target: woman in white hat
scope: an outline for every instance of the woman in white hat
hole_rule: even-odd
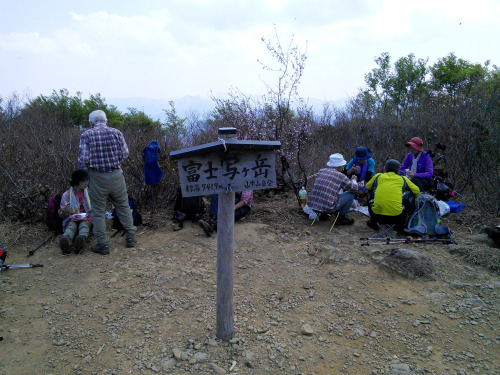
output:
[[[330,155],[327,168],[321,169],[318,173],[312,190],[308,197],[307,205],[316,211],[327,214],[339,211],[339,216],[336,223],[340,225],[351,225],[355,221],[347,216],[350,207],[354,199],[355,193],[358,189],[357,176],[354,174],[350,180],[342,171],[346,163],[344,157],[338,153]],[[339,193],[342,188],[343,193]]]

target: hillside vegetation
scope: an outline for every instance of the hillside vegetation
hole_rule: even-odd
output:
[[[286,51],[268,42],[267,46],[277,61],[276,68],[268,68],[277,72],[277,83],[268,86],[268,92],[259,99],[252,98],[237,90],[232,91],[228,99],[213,98],[216,107],[211,112],[202,114],[195,111],[183,119],[177,114],[174,101],[165,111],[165,122],[154,121],[141,111],[131,108],[125,114],[96,93],[85,100],[79,91],[74,95],[63,89],[44,96],[24,100],[15,94],[8,98],[0,98],[0,213],[2,220],[42,221],[47,201],[51,195],[67,188],[71,171],[77,168],[78,146],[81,132],[89,127],[88,114],[94,109],[102,109],[107,113],[109,124],[123,131],[130,150],[130,156],[123,166],[130,193],[144,207],[148,207],[154,194],[157,206],[165,206],[173,199],[178,181],[176,166],[167,156],[172,150],[217,140],[217,128],[230,126],[237,128],[239,139],[278,140],[283,144],[280,152],[288,161],[295,179],[303,179],[322,168],[330,153],[339,152],[349,159],[357,146],[366,146],[372,149],[378,172],[388,157],[402,160],[407,151],[405,142],[415,136],[422,138],[426,147],[432,148],[436,142],[447,145],[446,154],[439,165],[450,173],[463,200],[467,200],[488,217],[498,216],[500,204],[500,152],[500,74],[497,66],[487,63],[483,65],[464,61],[451,53],[431,66],[426,61],[411,54],[392,63],[388,52],[375,59],[376,67],[366,75],[366,86],[341,109],[327,104],[321,114],[314,113],[306,100],[299,95],[298,90],[306,59],[305,54],[293,49]],[[157,140],[162,148],[160,165],[166,176],[156,187],[154,193],[144,183],[142,149],[152,140]],[[278,175],[283,169],[277,165]]]

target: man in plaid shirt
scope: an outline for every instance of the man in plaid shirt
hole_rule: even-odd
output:
[[[357,177],[354,173],[350,180],[346,175],[342,173],[343,168],[346,162],[341,154],[336,153],[331,155],[327,164],[327,168],[321,169],[318,173],[312,190],[308,197],[307,205],[314,210],[326,214],[334,213],[338,211],[339,213],[336,223],[340,225],[351,225],[355,221],[347,216],[350,207],[354,199],[355,193],[358,190]],[[342,188],[343,193],[339,193]]]
[[[120,163],[128,157],[129,151],[122,133],[117,129],[108,127],[106,115],[103,110],[96,110],[89,114],[89,121],[93,128],[87,130],[82,133],[80,141],[80,154],[78,161],[81,168],[89,168],[89,194],[93,210],[94,227],[93,232],[97,242],[92,250],[103,255],[109,254],[109,248],[107,240],[105,217],[106,202],[108,198],[115,208],[121,223],[127,232],[126,241],[126,247],[134,247],[136,243],[136,228],[133,224],[133,219],[128,200],[128,196],[123,172]]]

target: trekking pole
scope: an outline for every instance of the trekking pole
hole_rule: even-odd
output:
[[[283,172],[285,169],[290,178],[290,180],[292,187],[297,199],[298,203],[298,207],[301,208],[301,200],[299,195],[298,190],[294,182],[291,174],[289,170],[289,165],[284,155],[281,155],[282,168]]]
[[[34,253],[44,245],[57,234],[55,233],[54,233],[36,248],[34,250],[30,250],[27,256],[28,257],[34,255]]]
[[[154,227],[153,219],[154,215],[155,207],[155,186],[157,185],[152,185],[151,188],[151,202],[150,219],[150,223],[148,224],[149,228],[153,229]]]
[[[15,265],[3,265],[1,266],[1,270],[15,269],[18,268],[30,268],[43,267],[43,264],[17,264]]]
[[[452,238],[448,239],[431,238],[423,239],[396,239],[386,238],[385,240],[380,238],[360,238],[360,240],[364,240],[368,241],[370,240],[374,240],[385,241],[383,242],[373,242],[371,243],[367,242],[360,245],[363,246],[382,245],[395,244],[400,244],[418,242],[435,242],[452,243],[456,244],[456,243]]]

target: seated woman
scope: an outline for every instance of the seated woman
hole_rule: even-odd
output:
[[[365,185],[372,177],[375,173],[375,162],[372,158],[372,153],[370,149],[366,147],[358,147],[355,152],[353,159],[346,165],[343,172],[349,177],[352,177],[352,175],[356,175],[358,180],[358,190],[357,197],[361,205],[366,205],[368,200]]]
[[[410,148],[410,153],[407,154],[400,168],[399,173],[404,176],[405,175],[419,188],[421,192],[428,191],[432,188],[433,164],[431,156],[423,151],[423,140],[417,137],[413,137],[405,146]]]
[[[92,226],[91,205],[88,192],[89,175],[83,170],[77,170],[72,173],[70,182],[71,188],[62,195],[60,207],[58,214],[63,219],[63,227],[64,233],[61,237],[59,242],[61,250],[63,254],[70,254],[74,239],[74,251],[79,255],[82,251]]]
[[[373,204],[368,206],[371,219],[366,224],[374,229],[378,229],[377,223],[391,224],[395,224],[395,228],[398,232],[402,232],[407,220],[407,212],[403,197],[406,190],[410,190],[414,194],[419,194],[419,188],[411,181],[407,177],[398,175],[400,164],[397,160],[388,159],[384,167],[385,173],[381,173],[377,174],[367,183],[366,188],[370,190],[374,190],[374,197]]]

